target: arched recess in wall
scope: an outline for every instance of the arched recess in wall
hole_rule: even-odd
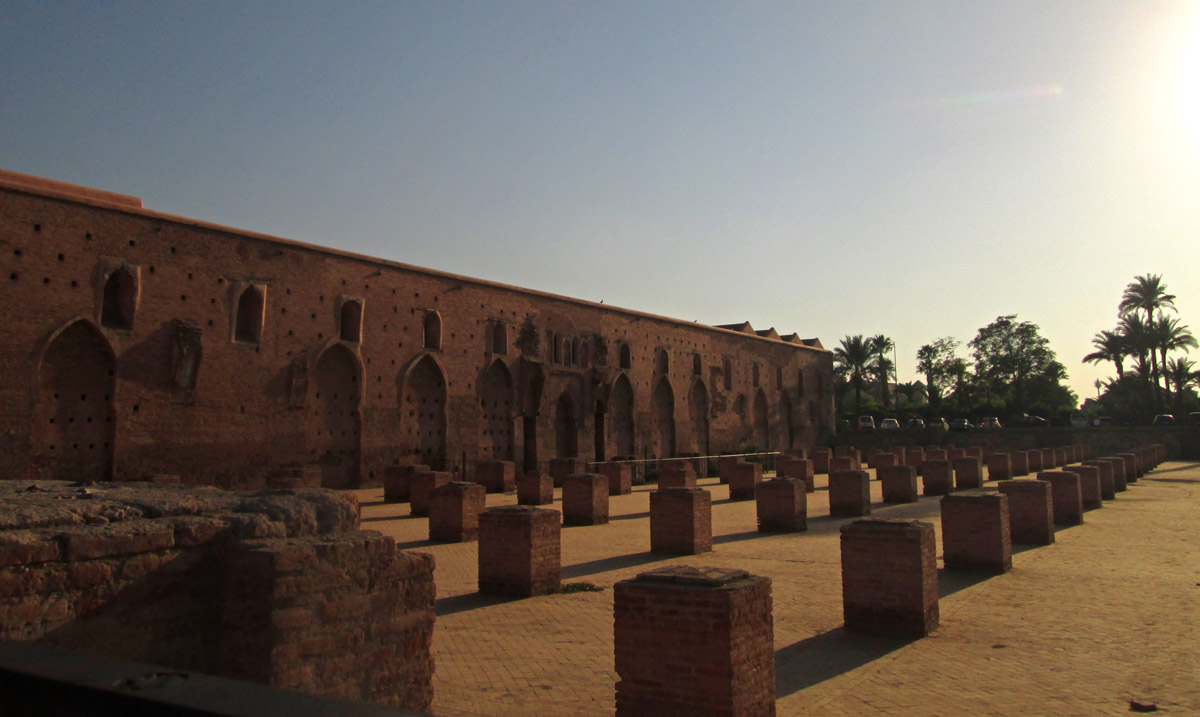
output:
[[[578,425],[575,404],[570,395],[564,391],[556,402],[554,423],[555,427],[556,457],[563,458],[573,458],[578,456]]]
[[[507,328],[505,324],[501,323],[497,323],[493,328],[491,334],[491,349],[494,354],[501,355],[506,355],[508,345]]]
[[[337,344],[326,349],[317,360],[310,384],[308,435],[308,443],[311,461],[321,467],[322,487],[340,489],[353,488],[359,485],[361,427],[359,409],[361,390],[361,371],[357,357],[347,347]]]
[[[100,316],[102,327],[131,331],[133,325],[138,289],[136,277],[128,269],[121,267],[111,272],[105,280]]]
[[[480,402],[483,415],[480,449],[483,457],[493,460],[512,461],[514,452],[513,403],[513,383],[510,372],[502,361],[496,360],[489,366],[479,383]]]
[[[664,375],[669,373],[669,355],[666,349],[657,349],[655,361],[655,371],[657,374]]]
[[[251,284],[244,289],[239,297],[235,315],[234,340],[243,343],[258,344],[260,340],[264,313],[264,295],[262,289],[258,286]]]
[[[624,369],[631,369],[631,352],[628,344],[621,344],[619,352],[619,368]]]
[[[612,437],[614,449],[614,457],[631,457],[635,455],[635,430],[633,412],[634,399],[631,383],[624,373],[617,377],[610,395],[609,407],[612,423]]]
[[[782,392],[780,396],[779,408],[780,424],[780,444],[783,449],[789,449],[794,447],[794,433],[792,415],[792,407],[790,399],[787,392]]]
[[[37,366],[37,388],[30,434],[31,451],[30,460],[35,472],[50,478],[65,480],[110,480],[113,473],[115,422],[113,403],[115,384],[115,357],[106,339],[90,321],[80,319],[69,324],[49,341]]]
[[[675,431],[674,408],[674,396],[668,379],[664,377],[659,380],[654,389],[652,397],[653,414],[655,419],[654,452],[657,457],[664,458],[675,457]]]
[[[709,425],[708,412],[709,408],[707,391],[702,380],[695,380],[689,396],[689,411],[694,443],[696,451],[704,455],[709,455]]]
[[[346,299],[341,306],[339,327],[341,340],[356,343],[361,342],[362,328],[362,319],[363,307],[361,302],[357,300]]]
[[[424,317],[422,326],[423,334],[423,348],[430,350],[440,350],[442,346],[442,328],[440,314],[436,311],[427,311]]]
[[[768,403],[764,392],[760,389],[755,395],[753,408],[754,414],[755,439],[758,450],[763,451],[771,451],[770,428]]]
[[[403,405],[406,443],[410,446],[416,462],[429,466],[433,470],[446,470],[446,384],[444,373],[433,356],[425,354],[409,370],[404,382]]]

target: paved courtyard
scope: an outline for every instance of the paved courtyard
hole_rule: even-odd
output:
[[[409,516],[408,504],[382,504],[381,489],[359,491],[364,526],[393,536],[401,547],[435,555],[438,614],[434,640],[436,667],[434,712],[440,715],[610,715],[614,709],[612,584],[646,570],[672,564],[742,568],[772,579],[778,714],[1069,715],[1130,714],[1130,702],[1153,703],[1165,714],[1200,714],[1200,464],[1168,462],[1086,516],[1084,525],[1058,530],[1053,546],[1016,549],[1013,571],[994,577],[940,571],[940,628],[928,638],[914,641],[878,639],[845,633],[842,625],[838,530],[847,519],[830,519],[823,475],[809,498],[809,532],[783,535],[758,534],[754,502],[729,502],[728,488],[712,478],[699,482],[713,494],[713,553],[669,559],[649,553],[649,487],[635,487],[632,495],[611,498],[609,525],[562,529],[563,583],[588,582],[604,590],[513,600],[481,597],[476,592],[476,544],[429,544],[427,519]],[[930,520],[938,529],[938,498],[922,498],[916,505],[884,506],[878,482],[872,482],[873,516]],[[515,503],[515,494],[487,496],[489,506]]]

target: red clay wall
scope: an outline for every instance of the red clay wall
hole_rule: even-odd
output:
[[[441,469],[485,459],[515,460],[523,470],[567,453],[586,459],[721,451],[749,442],[772,449],[819,444],[832,428],[831,354],[822,349],[739,331],[709,327],[387,262],[163,215],[135,207],[41,191],[0,172],[0,306],[5,306],[0,336],[0,389],[0,476],[137,478],[150,473],[179,473],[190,481],[237,487],[262,485],[269,470],[293,463],[319,465],[328,488],[379,481],[386,466],[417,461]],[[765,400],[767,425],[755,417]]]

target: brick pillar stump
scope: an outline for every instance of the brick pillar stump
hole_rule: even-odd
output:
[[[563,480],[562,501],[563,521],[564,525],[595,525],[609,523],[609,486],[607,477],[597,474],[580,473],[568,476]]]
[[[877,469],[896,465],[898,462],[897,457],[894,453],[886,452],[881,452],[873,455],[870,462],[870,467]]]
[[[939,496],[946,495],[953,490],[954,475],[952,465],[948,460],[927,460],[922,465],[923,494],[927,496]]]
[[[620,581],[614,587],[614,659],[617,676],[615,700],[617,717],[652,715],[743,715],[770,716],[775,714],[775,660],[770,579],[732,569],[671,566],[638,575],[637,579]]]
[[[551,458],[548,466],[550,475],[553,480],[554,487],[558,488],[563,486],[564,479],[569,476],[582,473],[584,467],[581,461],[577,458]]]
[[[1123,492],[1128,489],[1127,474],[1127,465],[1125,459],[1119,456],[1106,456],[1098,460],[1109,462],[1113,466],[1114,488],[1115,492]]]
[[[1113,473],[1113,466],[1111,462],[1099,460],[1084,460],[1082,465],[1096,468],[1099,478],[1101,489],[1101,496],[1102,500],[1114,500],[1116,491]]]
[[[947,451],[947,457],[946,459],[952,462],[960,458],[966,457],[966,450],[962,448],[949,448]]]
[[[993,453],[988,455],[986,460],[988,472],[988,480],[995,481],[1009,480],[1011,477],[1011,463],[1009,454],[1005,453]]]
[[[871,511],[870,502],[870,492],[869,475],[864,471],[858,470],[832,472],[829,477],[829,497],[830,515],[837,517],[852,517],[869,515]]]
[[[807,530],[807,492],[805,483],[799,480],[784,478],[776,478],[759,484],[756,493],[758,528],[759,532],[801,532]]]
[[[719,480],[721,484],[729,484],[730,478],[734,465],[745,462],[741,457],[720,457],[718,461]]]
[[[829,465],[832,452],[827,449],[813,449],[811,453],[811,458],[815,473],[819,474],[824,473],[829,473]]]
[[[608,487],[610,496],[631,494],[632,486],[632,471],[630,466],[626,464],[613,462],[606,462],[599,466],[600,473],[608,479]]]
[[[1043,470],[1050,470],[1059,466],[1056,462],[1055,451],[1051,448],[1041,448],[1042,456],[1042,462]]]
[[[503,493],[515,490],[516,466],[513,461],[481,461],[476,463],[475,470],[475,482],[483,486],[488,493]]]
[[[518,478],[517,483],[518,504],[534,506],[552,504],[554,499],[554,488],[552,479],[548,473],[543,471],[533,470]]]
[[[661,469],[658,478],[658,489],[673,488],[697,488],[695,472],[691,470],[689,466],[669,466]]]
[[[844,457],[834,456],[829,461],[829,473],[854,470],[860,470],[853,458],[849,457]]]
[[[1070,461],[1068,455],[1067,448],[1063,445],[1058,447],[1054,448],[1055,460],[1055,467],[1061,467],[1067,465]]]
[[[782,455],[788,458],[803,459],[807,458],[806,450],[803,448],[791,448],[782,450]]]
[[[920,476],[921,466],[925,459],[925,450],[921,447],[907,447],[905,450],[905,464],[912,466]]]
[[[1028,451],[1017,450],[1009,453],[1010,461],[1010,475],[1015,478],[1016,477],[1026,476],[1030,474],[1028,463]]]
[[[707,490],[695,488],[661,488],[650,493],[650,520],[651,552],[679,555],[708,552],[712,551],[711,497]]]
[[[479,592],[526,597],[550,593],[560,588],[561,552],[561,516],[559,512],[530,506],[503,506],[487,509],[479,518],[478,573]]]
[[[983,448],[981,447],[969,447],[965,449],[966,456],[978,457],[982,461],[984,457]]]
[[[1073,473],[1079,476],[1082,505],[1084,510],[1092,510],[1101,508],[1103,504],[1101,481],[1098,469],[1092,466],[1080,465],[1070,465],[1063,467],[1062,471]]]
[[[930,448],[925,451],[925,461],[934,460],[948,460],[948,455],[946,450],[941,448]]]
[[[981,458],[965,455],[953,460],[955,490],[960,490],[981,488],[983,484],[983,472]]]
[[[854,521],[841,527],[840,534],[843,609],[846,629],[886,636],[923,637],[936,628],[939,622],[935,532],[932,524],[916,521],[869,519]]]
[[[1054,517],[1050,485],[1045,482],[1033,480],[1005,480],[996,485],[999,491],[1008,498],[1011,539],[1013,543],[1039,545],[1047,545],[1055,542],[1054,529]]]
[[[427,516],[429,512],[430,501],[433,490],[450,482],[452,478],[451,473],[438,471],[425,471],[421,472],[414,472],[409,478],[410,490],[409,500],[410,504],[410,513],[414,516]]]
[[[1035,474],[1043,469],[1042,460],[1042,452],[1037,449],[1025,451],[1027,467],[1028,471]]]
[[[881,483],[883,502],[891,504],[918,502],[918,486],[916,469],[906,464],[884,467],[877,470],[877,475]]]
[[[1055,525],[1077,525],[1083,523],[1083,514],[1082,493],[1078,474],[1062,471],[1043,471],[1038,473],[1037,477],[1039,481],[1047,482],[1051,485],[1053,517]]]
[[[756,463],[741,463],[735,465],[731,468],[729,485],[730,489],[730,501],[755,500],[755,490],[762,478],[762,466]]]
[[[896,465],[906,464],[906,448],[903,446],[891,446],[886,450],[896,456]]]
[[[430,541],[451,542],[465,542],[477,539],[479,514],[485,510],[486,492],[484,486],[471,482],[453,481],[433,489],[430,495],[429,520],[429,537]]]
[[[1136,454],[1132,452],[1123,452],[1115,455],[1125,461],[1125,476],[1127,484],[1134,484],[1143,473],[1138,460]]]
[[[1011,538],[1008,499],[1004,494],[946,496],[940,501],[943,551],[946,569],[977,571],[999,574],[1010,570],[1012,566]]]
[[[429,471],[426,465],[402,465],[385,467],[383,476],[384,488],[384,501],[388,503],[408,501],[410,492],[410,478],[413,473]]]
[[[857,470],[861,468],[861,451],[853,446],[836,446],[833,450],[833,457],[838,458],[850,458],[853,462],[853,469]]]
[[[778,477],[800,480],[806,484],[806,492],[811,493],[815,491],[815,485],[813,465],[809,459],[792,459],[778,461],[776,465],[776,473]]]

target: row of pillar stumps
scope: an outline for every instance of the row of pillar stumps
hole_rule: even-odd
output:
[[[644,573],[614,585],[614,658],[617,675],[616,702],[618,715],[703,714],[770,715],[776,711],[771,579],[735,569],[672,566]],[[1165,446],[1157,445],[1090,460],[1086,446],[1010,451],[900,447],[869,452],[866,464],[877,471],[886,504],[917,501],[917,475],[921,475],[925,495],[939,495],[945,569],[1002,574],[1012,568],[1012,544],[1053,544],[1055,527],[1082,524],[1084,511],[1097,509],[1165,459]],[[577,459],[557,459],[549,472],[533,471],[517,478],[513,462],[478,462],[474,482],[452,481],[452,475],[418,466],[396,467],[385,472],[385,502],[409,501],[413,515],[428,515],[432,541],[455,542],[478,540],[479,592],[524,597],[553,593],[561,587],[561,526],[607,524],[609,496],[631,493],[631,468],[619,463],[600,464],[598,473],[582,473]],[[763,482],[761,465],[732,458],[720,461],[721,482],[730,484],[730,500],[755,500],[761,532],[799,532],[807,529],[807,493],[814,491],[813,473],[828,473],[830,515],[860,518],[840,528],[843,611],[846,629],[882,636],[916,638],[927,636],[939,623],[936,539],[932,522],[871,518],[869,477],[858,449],[840,446],[833,451],[793,449],[777,460],[777,478]],[[711,494],[696,486],[696,475],[687,462],[666,466],[650,499],[651,551],[675,556],[712,551]],[[485,493],[510,491],[517,488],[519,505],[485,508]],[[984,465],[998,492],[953,495],[954,491],[984,487]],[[553,488],[562,487],[562,512],[539,507],[553,502]]]

